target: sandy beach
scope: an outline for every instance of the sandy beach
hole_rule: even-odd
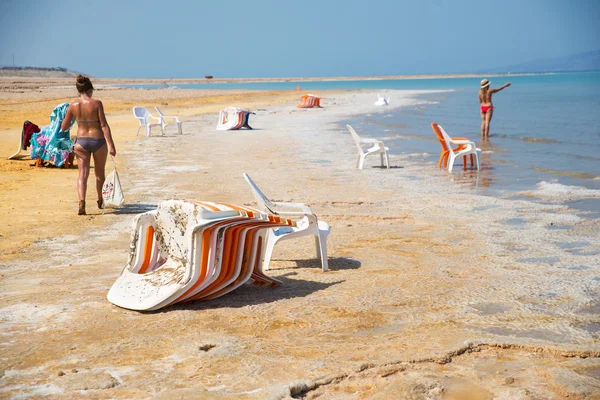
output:
[[[600,219],[587,219],[562,204],[565,199],[599,197],[597,191],[556,192],[543,185],[515,200],[474,195],[472,187],[480,183],[475,172],[450,175],[419,155],[391,155],[389,171],[378,167],[378,158],[368,158],[365,170],[355,169],[356,147],[342,122],[358,115],[382,111],[373,104],[377,94],[370,91],[324,92],[323,109],[297,109],[300,92],[282,92],[99,88],[93,95],[103,101],[117,148],[117,161],[127,203],[117,210],[89,210],[87,216],[77,216],[76,169],[33,168],[29,159],[5,160],[16,151],[24,119],[45,125],[54,106],[75,98],[71,80],[0,79],[0,296],[0,398],[225,399],[600,399],[600,275]],[[132,218],[168,199],[191,199],[253,205],[252,193],[241,175],[246,171],[272,200],[307,203],[332,229],[328,242],[330,271],[322,273],[311,237],[277,244],[269,274],[285,282],[275,289],[248,285],[214,301],[184,303],[151,314],[120,309],[106,300],[107,292],[127,262]],[[156,106],[183,119],[183,136],[171,125],[164,136],[136,136],[137,122],[130,111],[133,105]],[[250,122],[254,131],[216,131],[218,111],[228,105],[254,109]],[[417,103],[416,91],[390,91],[396,108]],[[544,204],[527,201],[531,195],[547,199]],[[90,180],[87,203],[95,203]]]

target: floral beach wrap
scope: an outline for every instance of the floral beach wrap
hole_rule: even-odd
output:
[[[31,139],[31,158],[47,161],[58,167],[62,167],[71,152],[72,154],[74,145],[70,138],[70,127],[75,123],[72,119],[69,129],[63,132],[61,129],[61,125],[66,115],[69,103],[62,103],[54,108],[50,116],[50,125],[43,126],[39,132],[34,134]]]

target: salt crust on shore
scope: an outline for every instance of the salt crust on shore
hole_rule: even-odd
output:
[[[66,234],[40,241],[1,264],[2,280],[0,394],[7,397],[182,398],[226,398],[259,399],[298,397],[332,399],[442,399],[521,399],[600,398],[599,363],[600,251],[599,222],[563,205],[473,195],[473,186],[482,184],[472,172],[449,175],[417,155],[392,155],[390,171],[372,167],[378,160],[370,160],[362,172],[353,168],[356,148],[340,121],[354,115],[381,111],[373,106],[374,92],[327,93],[323,109],[299,110],[291,102],[269,106],[251,121],[254,131],[216,132],[214,114],[185,117],[183,136],[131,138],[120,146],[119,161],[128,203],[123,209],[87,219],[104,218],[108,222],[81,236]],[[252,205],[251,193],[240,175],[247,171],[269,197],[278,200],[308,203],[333,229],[328,242],[331,272],[321,273],[310,239],[279,244],[270,273],[285,283],[277,289],[246,287],[214,301],[186,303],[157,313],[143,314],[116,308],[105,300],[106,292],[125,264],[131,219],[164,199],[199,199]],[[542,184],[530,194],[539,197],[552,193],[570,199],[589,196],[588,192]],[[391,92],[395,106],[414,104],[413,92]]]

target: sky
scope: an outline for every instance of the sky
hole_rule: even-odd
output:
[[[117,78],[197,78],[212,74],[215,78],[238,77],[310,77],[404,75],[485,72],[499,67],[600,49],[600,0],[338,0],[289,0],[219,1],[197,0],[86,0],[0,0],[0,66],[18,66],[63,67],[96,77]]]

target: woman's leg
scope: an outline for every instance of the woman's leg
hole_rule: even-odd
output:
[[[93,153],[94,163],[94,169],[96,180],[96,187],[98,198],[99,208],[102,203],[102,188],[104,183],[105,177],[105,166],[108,153],[108,147],[106,144]]]
[[[481,126],[481,130],[480,128],[482,138],[485,137],[485,113],[482,112],[480,107]]]
[[[79,173],[77,186],[79,201],[85,201],[87,188],[87,181],[89,176],[90,164],[91,153],[84,150],[79,144],[75,144],[74,149],[75,154],[77,158]]]
[[[489,138],[489,134],[490,126],[493,114],[493,109],[491,108],[486,112],[485,117],[485,137],[488,138]]]

